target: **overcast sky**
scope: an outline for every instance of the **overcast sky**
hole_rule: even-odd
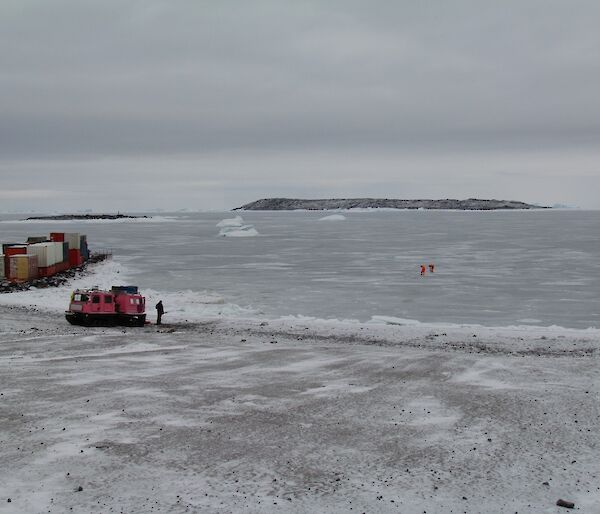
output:
[[[600,209],[600,2],[569,0],[378,1],[126,0],[3,0],[0,4],[0,211],[31,210],[69,212],[74,210],[227,209],[264,197],[500,198],[548,204],[560,203]]]

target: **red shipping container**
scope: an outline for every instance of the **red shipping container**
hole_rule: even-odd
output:
[[[20,245],[18,246],[6,246],[4,250],[5,254],[4,259],[4,264],[5,274],[7,278],[9,277],[10,265],[10,255],[16,255],[27,254],[27,247],[24,245]]]
[[[78,249],[69,249],[69,263],[71,267],[78,266],[82,265],[82,259]]]
[[[64,242],[64,233],[63,233],[54,232],[50,233],[50,240],[54,242]]]
[[[69,267],[69,263],[68,261],[64,261],[56,264],[55,267],[57,273],[60,272],[67,270]]]
[[[38,270],[38,276],[41,277],[48,277],[52,276],[57,273],[56,272],[56,268],[53,264],[53,266],[43,267],[39,267]]]
[[[20,246],[16,246],[8,247],[5,250],[5,255],[9,256],[14,255],[28,254],[27,253],[27,247],[24,245]]]

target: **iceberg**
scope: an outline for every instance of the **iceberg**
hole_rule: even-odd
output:
[[[234,218],[224,219],[216,224],[217,228],[220,228],[219,236],[232,237],[251,237],[259,235],[259,234],[252,224],[246,224],[241,216],[237,216]]]

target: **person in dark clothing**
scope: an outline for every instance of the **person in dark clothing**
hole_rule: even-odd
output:
[[[159,325],[161,324],[161,320],[162,316],[164,313],[164,308],[162,302],[162,300],[160,300],[156,305],[155,307],[157,312],[157,320],[156,324]]]

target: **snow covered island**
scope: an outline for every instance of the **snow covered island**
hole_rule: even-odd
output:
[[[440,199],[436,200],[426,199],[382,199],[366,198],[344,199],[301,199],[279,198],[267,198],[246,204],[233,210],[262,210],[266,211],[277,210],[326,210],[378,208],[405,209],[429,209],[470,210],[504,210],[527,209],[545,209],[546,207],[516,201],[476,199],[472,198],[464,200],[450,199]]]

